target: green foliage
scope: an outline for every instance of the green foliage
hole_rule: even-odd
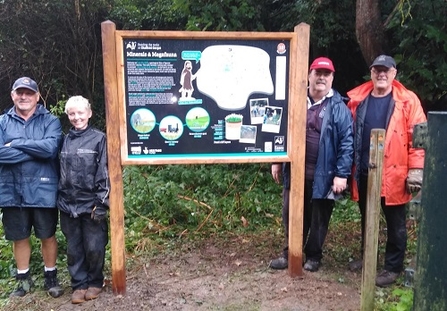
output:
[[[52,113],[52,114],[60,118],[61,117],[64,115],[65,115],[65,105],[67,101],[67,99],[64,99],[59,101],[48,110]]]
[[[282,229],[281,218],[281,187],[273,182],[269,170],[269,164],[251,164],[231,165],[179,165],[126,167],[124,171],[125,203],[126,248],[131,254],[156,253],[162,248],[172,248],[175,240],[182,239],[190,240],[228,231],[238,232],[264,230],[263,228],[275,228]],[[327,245],[333,258],[340,261],[339,265],[345,266],[352,249],[360,248],[360,215],[357,204],[347,196],[337,202],[332,216],[330,232],[334,232],[334,245]],[[378,311],[393,310],[397,311],[410,310],[413,292],[411,288],[402,288],[398,285],[377,292],[376,305]],[[409,231],[409,245],[414,244],[416,239],[414,231]],[[411,248],[408,252],[409,258],[414,255],[415,249]],[[341,276],[338,282],[345,282]],[[354,232],[357,228],[359,232]]]
[[[12,243],[8,241],[6,241],[4,237],[3,226],[0,226],[0,250],[0,306],[5,304],[10,292],[14,291],[16,284],[15,280],[16,268],[15,261],[13,256]],[[40,246],[40,241],[32,234],[30,238],[31,248],[30,270],[35,284],[38,287],[43,288],[43,276],[44,266]],[[56,233],[56,238],[58,242],[58,255],[56,264],[58,268],[58,274],[60,278],[62,278],[64,283],[68,282],[68,274],[66,270],[66,240],[58,226]],[[0,212],[0,219],[2,214]]]
[[[65,96],[62,96],[62,99],[58,101],[55,105],[51,106],[49,110],[53,115],[57,116],[60,120],[62,125],[62,129],[63,133],[68,133],[69,130],[72,126],[65,112],[65,105],[68,100]],[[105,128],[104,122],[106,122],[102,119],[93,117],[89,120],[89,124],[94,125],[99,128],[101,129]]]
[[[308,23],[311,27],[311,42],[313,46],[322,49],[332,48],[338,41],[344,41],[355,40],[355,19],[351,18],[355,15],[355,5],[352,5],[352,1],[333,1],[329,0],[313,1],[308,1],[302,0],[300,1],[296,1],[293,8],[294,13],[298,18],[286,20],[287,22],[299,20]],[[331,36],[327,34],[331,32]]]
[[[126,222],[128,234],[135,238],[128,242],[127,248],[134,249],[144,248],[148,245],[137,245],[143,243],[144,238],[150,232],[167,237],[180,236],[186,234],[199,234],[203,231],[236,230],[256,230],[257,226],[277,223],[281,207],[280,186],[274,183],[270,174],[269,165],[265,164],[245,164],[241,165],[179,165],[126,167],[124,171]]]
[[[330,231],[334,232],[334,245],[326,245],[326,248],[332,247],[331,256],[345,265],[347,254],[360,247],[360,223],[361,219],[358,205],[347,197],[336,202],[336,205],[333,212],[330,225]],[[377,288],[375,300],[375,311],[408,311],[412,310],[413,300],[413,289],[408,287],[402,287],[403,279],[401,276],[395,286],[387,288]],[[408,227],[408,239],[405,266],[414,266],[412,260],[416,255],[416,247],[417,241],[416,228],[416,224],[414,223]],[[379,232],[379,258],[381,261],[385,251],[384,246],[385,237],[383,229]],[[380,220],[381,229],[386,226],[383,214]],[[347,236],[342,236],[343,232]]]
[[[333,209],[332,221],[336,223],[355,222],[355,223],[360,222],[361,219],[357,203],[351,200],[348,193],[341,200],[336,201],[334,211]]]
[[[181,25],[186,23],[186,16],[177,11],[173,5],[172,1],[160,0],[153,1],[137,0],[115,0],[111,9],[109,17],[112,20],[116,23],[118,29],[130,29],[135,30],[142,29],[165,30],[181,29]]]
[[[408,311],[412,310],[413,304],[413,290],[410,288],[405,288],[397,287],[389,290],[387,289],[379,289],[376,293],[377,297],[375,301],[376,303],[375,311]]]
[[[0,23],[9,26],[0,28],[0,111],[11,105],[9,94],[11,84],[19,76],[28,75],[36,79],[42,91],[43,100],[49,107],[71,95],[82,95],[92,100],[95,116],[92,120],[98,128],[105,128],[100,23],[108,18],[114,21],[119,29],[145,29],[246,31],[293,31],[293,27],[301,22],[307,22],[311,27],[311,58],[322,55],[330,56],[336,64],[337,74],[334,85],[342,94],[362,82],[362,78],[367,72],[367,65],[363,59],[355,35],[355,6],[352,0],[324,0],[274,1],[264,0],[182,1],[104,0],[46,1],[42,2],[5,0],[0,2]],[[382,48],[395,57],[399,63],[399,79],[419,95],[427,108],[446,94],[447,72],[445,56],[447,46],[445,18],[447,7],[444,0],[419,1],[409,0],[391,1],[379,1],[389,43]]]
[[[125,217],[125,240],[128,257],[128,265],[132,265],[132,259],[168,250],[172,252],[179,251],[178,244],[183,242],[194,244],[194,240],[231,231],[234,235],[250,232],[254,233],[263,231],[278,232],[282,237],[281,208],[281,186],[273,182],[269,164],[221,164],[219,165],[175,165],[153,166],[126,166],[123,173]],[[333,245],[326,245],[331,255],[325,257],[327,262],[332,259],[340,261],[339,265],[346,266],[347,258],[354,248],[359,248],[359,230],[360,215],[356,204],[346,197],[337,202],[332,216],[330,232],[334,235]],[[8,301],[8,293],[13,289],[15,264],[13,257],[11,244],[2,238],[0,242],[0,306],[4,306]],[[392,310],[403,310],[412,303],[412,290],[398,286],[377,291],[376,305],[379,311]],[[66,242],[59,228],[55,234],[59,244],[59,254],[57,264],[62,283],[65,287],[69,287],[70,279],[66,270]],[[32,236],[32,252],[31,267],[38,288],[42,288],[43,280],[39,271],[44,270],[38,241]],[[110,243],[106,250],[106,273],[110,274]],[[409,245],[415,238],[414,234],[409,234]],[[3,227],[0,225],[0,236],[3,236]],[[338,282],[344,282],[344,277],[339,277]]]
[[[173,0],[174,5],[173,8],[178,11],[188,18],[186,26],[186,30],[200,30],[204,31],[208,30],[221,31],[240,31],[244,30],[251,31],[261,31],[266,30],[260,20],[263,10],[263,1],[249,0],[229,0],[213,1],[193,0],[187,1],[177,0]]]
[[[99,114],[95,121],[105,126],[100,116],[104,116],[101,41],[99,25],[107,14],[110,1],[99,0],[85,1],[80,0],[70,1],[16,1],[6,0],[0,2],[0,20],[2,24],[9,26],[0,28],[0,100],[2,110],[10,105],[9,91],[13,81],[20,76],[29,76],[35,79],[40,88],[42,101],[49,108],[55,103],[71,95],[81,95],[92,100],[94,111]]]
[[[430,106],[446,94],[447,86],[447,60],[445,56],[447,53],[447,27],[445,21],[445,17],[447,14],[447,7],[444,1],[434,1],[405,1],[406,6],[403,7],[404,12],[409,9],[411,4],[411,18],[402,19],[401,15],[396,15],[389,24],[388,31],[397,43],[393,50],[395,58],[398,63],[399,73],[400,80],[411,89],[414,90],[423,101],[427,110],[430,110]]]

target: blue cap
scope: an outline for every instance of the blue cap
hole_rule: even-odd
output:
[[[25,88],[31,90],[36,93],[39,92],[38,86],[36,82],[30,78],[26,77],[21,77],[14,82],[12,89],[12,91],[15,91],[20,88]]]

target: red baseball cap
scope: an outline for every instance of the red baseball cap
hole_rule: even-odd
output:
[[[332,62],[329,58],[323,57],[317,57],[312,63],[310,67],[310,70],[317,69],[324,69],[328,70],[332,72],[335,72],[335,69]]]

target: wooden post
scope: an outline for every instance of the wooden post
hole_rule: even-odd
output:
[[[370,311],[374,310],[375,278],[376,278],[377,262],[378,243],[379,223],[381,207],[381,191],[385,134],[385,130],[381,129],[372,129],[370,141],[370,151],[368,176],[366,212],[365,235],[365,241],[363,259],[362,279],[361,300],[361,311]]]
[[[437,112],[433,111],[428,113],[428,124],[420,124],[415,126],[414,130],[419,127],[420,136],[413,134],[413,147],[423,147],[425,152],[423,182],[418,231],[416,272],[415,273],[413,311],[443,311],[447,310],[447,262],[446,258],[447,250],[446,228],[447,213],[445,192],[446,187],[447,165],[447,112]]]
[[[110,21],[106,21],[101,24],[102,36],[103,60],[104,81],[105,91],[107,134],[108,165],[111,188],[109,196],[110,206],[110,214],[112,269],[112,287],[114,294],[125,294],[126,288],[126,272],[125,268],[124,225],[123,185],[120,146],[120,130],[119,107],[117,91],[118,90],[115,36],[116,27],[114,23]]]
[[[102,23],[102,35],[107,128],[109,171],[111,182],[110,204],[111,210],[110,214],[111,230],[113,290],[115,294],[125,294],[125,280],[124,218],[122,165],[186,164],[194,164],[274,162],[291,161],[290,215],[289,254],[289,271],[291,276],[302,275],[302,237],[303,215],[304,171],[306,112],[306,97],[309,42],[310,26],[304,23],[295,27],[295,33],[211,32],[161,31],[117,31],[114,22],[107,21]],[[277,53],[282,54],[278,49],[281,45],[281,41],[290,39],[289,94],[289,105],[290,111],[287,132],[281,131],[279,135],[287,135],[287,156],[281,152],[269,152],[258,157],[254,157],[255,153],[249,153],[245,156],[236,155],[203,157],[200,153],[187,155],[181,154],[163,154],[157,156],[153,154],[146,155],[136,152],[136,156],[129,157],[127,137],[127,125],[125,84],[127,80],[125,69],[126,65],[127,49],[134,49],[140,40],[158,40],[162,41],[166,38],[170,40],[237,40],[241,39],[250,40],[275,40],[277,45]],[[123,47],[123,42],[132,37],[129,47]]]
[[[290,60],[297,63],[290,68],[298,68],[292,73],[291,86],[291,92],[297,97],[291,97],[290,112],[292,122],[289,123],[289,147],[292,151],[291,156],[291,180],[290,184],[289,211],[288,272],[291,277],[301,276],[303,274],[302,267],[303,256],[302,252],[303,246],[303,213],[304,183],[305,143],[306,116],[307,80],[307,72],[309,53],[309,45],[310,25],[302,23],[294,27],[294,30],[297,35],[297,51],[293,54],[295,58]]]

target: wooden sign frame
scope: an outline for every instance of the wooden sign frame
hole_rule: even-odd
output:
[[[264,33],[260,32],[201,32],[179,31],[117,31],[114,22],[106,21],[101,24],[102,31],[104,80],[105,90],[109,174],[111,181],[110,204],[111,247],[112,253],[112,289],[115,294],[124,294],[126,290],[125,269],[124,217],[122,165],[194,164],[282,162],[291,162],[291,176],[289,228],[289,273],[292,277],[302,275],[302,221],[303,199],[306,109],[309,39],[310,27],[303,23],[296,26],[293,32]],[[262,148],[249,149],[245,153],[238,150],[237,143],[219,153],[213,153],[212,147],[202,154],[186,147],[175,149],[180,143],[180,136],[172,138],[180,122],[166,122],[167,126],[163,125],[163,117],[156,115],[166,113],[162,108],[152,106],[157,113],[149,114],[145,122],[145,128],[138,127],[142,118],[131,111],[130,104],[145,106],[144,101],[130,99],[128,91],[136,85],[135,97],[154,96],[143,90],[140,83],[160,85],[159,81],[148,77],[134,78],[131,73],[141,70],[152,70],[137,67],[152,66],[146,61],[130,60],[131,55],[144,56],[145,50],[137,54],[124,54],[124,41],[131,48],[139,43],[149,50],[155,45],[153,41],[158,42],[163,40],[166,44],[187,43],[191,45],[207,42],[230,43],[230,47],[238,49],[238,42],[259,49],[256,45],[286,42],[289,49],[287,85],[287,107],[286,120],[287,126],[283,131],[287,144],[283,151],[275,152],[267,142],[274,133],[281,132],[280,128],[266,129]],[[153,144],[168,144],[172,149],[155,148],[149,147],[143,140],[153,138]],[[223,131],[214,129],[214,139],[229,144],[227,137],[222,139]],[[176,71],[174,62],[168,61],[164,63],[172,73]],[[179,84],[171,78],[162,82],[168,84],[167,88]],[[221,115],[213,126],[217,129],[224,120]],[[173,54],[165,53],[160,56],[154,53],[154,57],[179,57]],[[133,138],[136,148],[129,147],[129,137]],[[164,136],[165,142],[156,142],[156,136]],[[211,119],[220,112],[215,110],[209,113]],[[170,136],[164,134],[167,128],[172,125],[173,131],[169,130]],[[140,135],[129,134],[131,127]],[[194,57],[195,53],[186,55],[183,61],[189,57]],[[202,139],[206,134],[197,134],[197,138]],[[247,130],[255,130],[255,126],[248,126]],[[211,142],[204,140],[203,147]],[[249,144],[253,142],[248,134]],[[170,152],[165,155],[163,150]]]

